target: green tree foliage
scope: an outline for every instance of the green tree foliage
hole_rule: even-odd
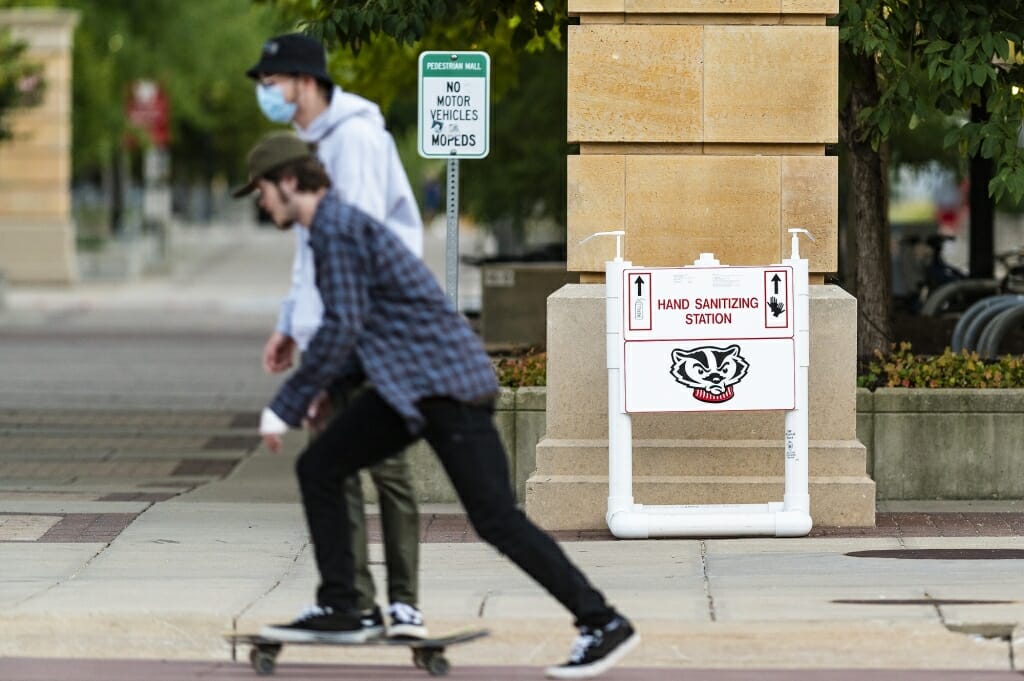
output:
[[[45,85],[42,76],[42,67],[28,60],[25,55],[26,46],[23,42],[14,40],[11,36],[9,30],[0,29],[0,141],[13,136],[9,126],[8,115],[13,108],[35,105],[40,101]]]
[[[103,165],[120,145],[128,126],[123,112],[131,84],[138,79],[153,79],[167,92],[171,107],[171,163],[176,175],[207,177],[224,170],[238,177],[246,149],[267,126],[256,105],[251,82],[243,73],[258,57],[262,42],[280,27],[264,8],[255,7],[246,0],[205,0],[201,3],[188,3],[187,12],[177,0],[148,0],[142,3],[125,0],[68,0],[67,4],[82,12],[75,48],[75,163],[80,171]]]
[[[323,0],[311,3],[300,0],[278,0],[278,5],[304,19],[310,33],[342,47],[349,48],[356,52],[382,35],[390,36],[400,45],[415,45],[434,33],[439,26],[460,26],[463,40],[470,43],[494,34],[503,23],[513,22],[509,45],[514,49],[522,49],[537,38],[545,38],[556,28],[565,37],[566,0],[393,0]]]
[[[251,81],[244,76],[244,70],[254,63],[266,38],[286,28],[267,7],[256,6],[249,0],[208,0],[185,3],[175,0],[18,0],[19,5],[67,7],[79,13],[73,56],[73,168],[77,177],[98,173],[109,166],[122,147],[129,126],[124,113],[132,82],[141,79],[156,80],[170,98],[172,171],[178,176],[207,177],[223,171],[238,177],[243,171],[245,150],[268,125],[256,105]],[[12,0],[0,0],[0,6],[11,4]]]
[[[1008,193],[1016,201],[1024,200],[1024,151],[1017,146],[1024,113],[1024,55],[1020,47],[1024,28],[1024,2],[1013,0],[941,3],[918,0],[842,0],[840,7],[840,39],[855,55],[873,58],[879,91],[878,102],[865,108],[860,122],[875,151],[898,129],[914,128],[937,112],[965,120],[945,135],[944,146],[957,148],[964,157],[979,155],[995,162],[997,171],[988,190],[997,199]],[[981,107],[986,114],[981,121],[967,121],[965,114],[973,107]]]
[[[489,157],[461,164],[461,199],[463,210],[490,225],[507,228],[513,237],[521,237],[529,219],[548,219],[564,226],[566,207],[566,67],[563,37],[567,20],[565,1],[539,3],[535,1],[420,2],[416,0],[369,0],[365,2],[322,2],[313,4],[297,0],[276,0],[274,4],[289,23],[296,23],[311,34],[322,38],[330,48],[329,69],[340,86],[377,102],[387,114],[389,127],[397,136],[414,134],[417,121],[417,61],[421,50],[478,50],[487,52],[491,60],[491,133]],[[412,168],[424,165],[413,159],[403,159],[415,184],[418,178]],[[442,171],[442,164],[434,163],[434,173]]]
[[[891,284],[888,226],[886,216],[889,140],[937,117],[956,122],[944,137],[945,146],[955,148],[961,156],[988,159],[994,169],[987,190],[995,197],[1024,198],[1024,157],[1017,143],[1024,111],[1024,98],[1015,87],[1024,84],[1019,55],[1024,24],[1022,0],[984,0],[962,3],[930,2],[926,0],[841,0],[837,22],[840,28],[841,62],[844,74],[840,131],[847,153],[851,179],[851,244],[855,246],[852,288],[859,299],[858,351],[863,357],[887,348],[892,340],[890,310]]]

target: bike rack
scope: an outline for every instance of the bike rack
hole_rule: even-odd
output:
[[[1016,294],[1003,294],[1005,295],[992,296],[979,301],[966,310],[954,327],[951,343],[951,350],[958,353],[964,350],[972,351],[985,325],[1001,312],[1012,306],[1024,303],[1024,295]]]
[[[1006,333],[1020,326],[1024,319],[1024,302],[1005,308],[988,323],[982,333],[978,345],[978,352],[983,359],[995,359],[998,354],[998,349]]]
[[[947,283],[934,290],[925,301],[921,310],[921,316],[936,316],[942,312],[942,305],[958,294],[977,294],[987,292],[996,293],[999,289],[999,281],[995,279],[967,279]]]

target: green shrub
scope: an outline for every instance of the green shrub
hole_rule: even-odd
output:
[[[497,358],[494,362],[499,384],[506,387],[529,387],[546,385],[546,352],[531,351],[523,355]]]
[[[904,342],[886,354],[876,351],[876,357],[858,377],[858,386],[872,389],[880,387],[929,388],[1024,388],[1024,357],[1008,355],[992,360],[982,360],[976,352],[953,353],[948,347],[942,355],[934,356],[913,354],[910,343]]]
[[[1017,355],[1006,355],[994,360],[982,360],[978,354],[965,351],[954,353],[948,348],[940,355],[914,354],[910,343],[902,342],[888,353],[877,352],[874,360],[870,361],[857,378],[858,387],[873,389],[881,387],[928,388],[1024,388],[1024,357]],[[546,352],[531,351],[525,354],[495,358],[494,363],[500,385],[507,387],[546,386]]]

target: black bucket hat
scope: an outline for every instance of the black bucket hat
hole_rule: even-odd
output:
[[[306,74],[330,85],[334,84],[326,69],[326,59],[324,47],[320,42],[301,33],[293,33],[273,37],[264,44],[260,59],[256,64],[246,71],[246,76],[257,80],[261,74]]]
[[[256,189],[258,179],[274,170],[290,163],[316,156],[311,146],[290,132],[279,131],[270,133],[263,138],[253,147],[248,156],[249,182],[244,185],[233,190],[232,196],[238,198],[249,194]]]

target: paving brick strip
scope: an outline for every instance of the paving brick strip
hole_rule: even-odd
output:
[[[851,538],[888,537],[1024,537],[1024,513],[966,513],[956,512],[912,513],[894,512],[876,514],[876,527],[865,528],[815,527],[809,536],[820,538],[847,537]],[[471,542],[480,541],[464,515],[446,515],[436,514],[423,520],[422,542]],[[608,530],[558,531],[550,533],[561,541],[595,541],[616,539]],[[370,541],[381,542],[382,536],[378,518],[370,517]]]
[[[250,680],[257,677],[247,664],[219,662],[162,662],[134,660],[60,660],[21,658],[0,658],[0,677],[6,681],[133,681],[141,679],[148,681]],[[936,670],[801,670],[617,668],[600,677],[604,681],[795,681],[1019,681],[1022,675],[1011,672]],[[429,678],[420,670],[397,666],[280,664],[274,678],[292,681],[320,681],[331,680],[386,681],[421,680]],[[462,667],[454,664],[448,677],[454,681],[539,681],[544,678],[542,668],[514,666]]]
[[[915,514],[907,513],[879,513],[876,528],[815,528],[810,535],[817,538],[838,537],[1015,537],[1024,536],[1024,513],[988,513],[978,514],[944,513]],[[0,512],[0,543],[34,541],[50,543],[112,542],[138,515],[122,513],[56,513],[36,514]],[[481,542],[464,514],[434,514],[421,515],[421,543],[458,543]],[[606,530],[551,531],[554,537],[562,542],[593,541],[616,541],[615,537]],[[174,493],[125,492],[108,494],[95,499],[99,501],[134,501],[157,502],[173,497]],[[369,541],[380,544],[383,540],[379,516],[371,515],[369,519]],[[35,532],[27,524],[40,522],[38,518],[53,518],[52,522]],[[964,520],[964,515],[984,517]],[[914,558],[913,553],[909,554],[901,557]],[[1006,557],[1020,557],[1015,553]]]
[[[218,413],[190,411],[128,411],[112,409],[100,410],[46,410],[0,409],[0,433],[7,429],[81,429],[85,428],[100,429],[107,432],[128,429],[151,432],[155,429],[172,429],[184,427],[203,430],[229,428],[256,429],[259,420],[257,412],[234,412]]]

